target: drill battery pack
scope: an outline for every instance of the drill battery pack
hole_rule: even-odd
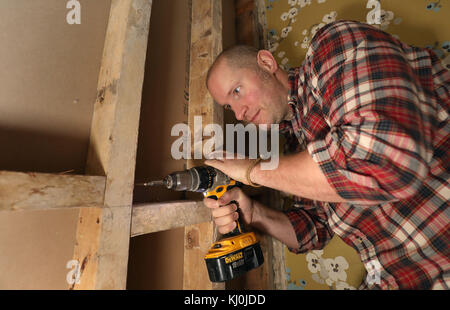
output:
[[[260,245],[252,231],[223,239],[213,244],[208,252],[205,256],[205,260],[209,276],[211,282],[222,282],[230,280],[240,276],[248,271],[258,267],[263,264],[264,260]]]

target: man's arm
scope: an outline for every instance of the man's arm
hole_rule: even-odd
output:
[[[335,190],[330,184],[321,170],[319,166],[313,159],[307,151],[302,152],[286,156],[280,158],[278,168],[273,170],[261,170],[260,164],[253,168],[250,174],[251,181],[257,184],[289,193],[297,196],[315,200],[331,202],[345,202],[345,200],[337,194]]]
[[[296,253],[302,253],[310,250],[323,248],[333,235],[326,222],[326,218],[313,206],[300,206],[284,212],[270,208],[257,201],[251,199],[239,188],[233,188],[222,196],[219,200],[215,200],[208,198],[204,198],[204,204],[212,210],[212,215],[220,233],[224,234],[233,230],[236,225],[236,221],[240,215],[242,221],[245,225],[249,225],[265,234],[270,235],[288,246],[290,250]],[[240,211],[238,215],[237,211],[237,204],[229,204],[233,201],[238,202]]]
[[[345,200],[337,194],[335,190],[330,184],[317,163],[316,164],[307,151],[302,152],[286,156],[280,157],[278,168],[271,170],[261,170],[260,165],[255,166],[250,173],[250,177],[252,182],[263,186],[313,200],[332,202],[345,202]],[[232,178],[238,181],[248,184],[246,177],[246,173],[247,169],[251,163],[249,159],[224,159],[220,160],[207,160],[205,163],[219,169]]]
[[[291,222],[286,214],[280,211],[273,209],[269,208],[257,201],[253,201],[254,206],[253,217],[252,221],[251,226],[271,236],[280,241],[284,244],[290,248],[295,249],[299,247],[296,234]]]

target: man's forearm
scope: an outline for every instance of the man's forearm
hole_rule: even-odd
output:
[[[298,243],[296,235],[293,227],[287,216],[283,212],[269,208],[257,201],[253,200],[253,211],[252,220],[250,224],[252,226],[264,233],[270,235],[289,247],[294,248],[298,248]]]
[[[259,165],[254,168],[250,175],[252,181],[258,184],[302,197],[314,200],[333,202],[346,202],[343,198],[338,195],[334,189],[329,183],[320,168],[307,151],[304,151],[299,153],[282,157],[280,158],[278,168],[273,170],[261,170]]]

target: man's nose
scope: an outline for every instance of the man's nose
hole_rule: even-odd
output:
[[[241,121],[243,120],[245,116],[246,108],[243,106],[239,105],[237,108],[235,105],[234,112],[237,120]]]

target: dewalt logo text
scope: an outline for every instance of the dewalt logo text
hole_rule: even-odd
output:
[[[225,263],[228,264],[229,264],[235,261],[243,258],[243,252],[241,251],[242,252],[237,253],[225,258]]]

